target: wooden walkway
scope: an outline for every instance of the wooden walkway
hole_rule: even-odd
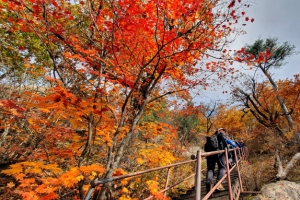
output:
[[[225,189],[224,191],[215,191],[209,199],[210,200],[229,200],[229,195],[227,178],[222,183]],[[172,200],[194,200],[195,198],[195,189],[193,188],[186,192],[186,194],[182,194],[181,196],[176,198],[172,198]],[[231,174],[231,183],[233,192],[236,191],[239,186],[238,175],[236,170],[233,170]],[[207,194],[206,190],[205,181],[205,177],[201,182],[201,199]],[[214,177],[214,181],[215,183],[216,176],[215,174]]]

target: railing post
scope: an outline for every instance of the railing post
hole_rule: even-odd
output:
[[[239,164],[242,159],[242,157],[238,157],[240,158],[236,159],[236,164],[238,175],[239,183],[241,191],[242,193],[243,191],[242,182],[241,178],[241,174],[239,168]],[[237,156],[236,149],[234,149],[234,152],[236,158]]]
[[[232,190],[231,184],[230,171],[228,159],[228,150],[229,149],[225,148],[225,152],[226,166],[227,179],[228,183],[229,199],[230,200],[232,200],[233,199]]]
[[[197,152],[197,159],[196,157],[197,161],[196,168],[195,185],[195,200],[200,200],[201,198],[201,152],[199,149]]]
[[[170,168],[171,170],[170,166],[167,171],[166,183],[165,184],[165,189],[167,189],[170,175]],[[167,191],[165,191],[164,194],[165,197],[167,192]]]

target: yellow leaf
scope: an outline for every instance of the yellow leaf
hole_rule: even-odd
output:
[[[129,187],[130,189],[134,189],[135,187],[135,183],[133,182],[131,183],[130,183]]]
[[[158,194],[160,189],[159,188],[158,184],[160,184],[158,182],[151,180],[147,181],[146,180],[146,185],[147,183],[149,190],[150,188],[150,193],[153,195]]]
[[[32,118],[28,118],[27,120],[30,125],[34,124],[34,122]]]
[[[19,115],[16,109],[12,108],[14,109],[10,109],[10,110],[12,114],[17,116],[18,115]]]
[[[123,187],[121,192],[124,193],[129,193],[129,190],[125,187]]]
[[[84,176],[82,175],[80,175],[75,178],[79,181],[78,182],[84,179]]]
[[[30,168],[25,170],[25,174],[31,173],[35,173],[38,174],[42,172],[43,171],[39,168],[35,168],[37,167],[33,168]]]
[[[122,187],[123,186],[128,184],[128,183],[127,179],[122,179],[121,182]]]
[[[121,200],[131,200],[131,198],[127,195],[123,196],[123,195],[118,199]]]
[[[7,175],[12,175],[20,173],[22,173],[23,169],[22,171],[22,168],[10,168],[12,169],[2,170],[2,174],[3,173]]]
[[[141,158],[137,158],[136,160],[139,165],[140,163],[140,165],[144,163],[145,161]]]

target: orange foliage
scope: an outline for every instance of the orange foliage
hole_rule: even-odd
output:
[[[21,52],[33,48],[46,55],[42,58],[24,59],[27,79],[20,83],[21,87],[12,94],[9,99],[0,100],[0,127],[6,131],[4,137],[4,146],[0,146],[0,152],[10,151],[5,158],[8,163],[12,161],[17,162],[1,172],[15,177],[19,185],[7,185],[27,199],[53,199],[66,195],[72,199],[82,199],[88,187],[89,182],[96,177],[101,178],[110,178],[115,175],[120,175],[139,164],[138,169],[169,164],[178,159],[177,127],[162,118],[166,113],[158,112],[160,105],[154,102],[163,99],[166,95],[177,94],[176,98],[188,99],[188,89],[198,86],[207,87],[206,76],[197,79],[204,73],[216,73],[220,78],[232,72],[232,68],[227,69],[229,53],[225,51],[220,52],[218,61],[210,61],[205,70],[198,64],[208,58],[210,52],[214,53],[226,46],[234,25],[241,19],[242,14],[236,9],[241,2],[223,2],[228,4],[227,9],[220,9],[219,1],[202,0],[172,1],[138,1],[133,0],[115,1],[21,0],[7,1],[0,1],[1,12],[0,17],[6,20],[5,28],[11,33],[28,34],[33,41],[39,41],[42,47],[34,47],[27,44],[17,47]],[[160,198],[155,182],[149,181],[151,193]],[[160,120],[147,120],[152,112],[157,112]],[[129,198],[124,186],[122,199]]]
[[[58,198],[57,192],[65,188],[69,188],[73,187],[81,181],[92,180],[95,176],[104,173],[104,168],[97,165],[83,166],[79,168],[78,167],[74,167],[70,169],[65,172],[55,164],[45,164],[42,162],[21,162],[19,163],[10,165],[10,169],[2,170],[2,173],[13,176],[17,180],[21,183],[18,187],[19,189],[17,193],[21,194],[24,199],[30,199],[34,198],[39,199],[54,199]],[[9,187],[15,187],[11,182]],[[89,188],[85,188],[86,191]]]
[[[213,130],[214,132],[217,128],[222,127],[227,129],[229,135],[237,139],[243,139],[247,138],[252,131],[253,129],[258,123],[250,113],[245,114],[242,110],[236,106],[231,107],[224,105],[220,105],[217,109],[216,115],[212,118],[214,118],[214,128]]]

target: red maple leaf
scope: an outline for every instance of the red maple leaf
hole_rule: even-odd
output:
[[[228,8],[230,8],[234,7],[235,3],[235,0],[232,0],[230,4],[229,3]]]

